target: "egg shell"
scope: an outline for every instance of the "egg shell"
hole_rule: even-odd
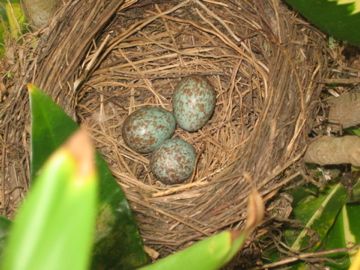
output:
[[[130,148],[140,153],[150,153],[160,146],[165,140],[171,137],[174,132],[176,125],[175,119],[172,113],[167,111],[164,109],[157,107],[146,106],[130,114],[124,121],[122,129],[122,135],[125,142]]]
[[[191,176],[195,167],[196,156],[196,152],[193,146],[187,142],[183,140],[178,138],[173,138],[165,141],[152,155],[150,162],[150,166],[151,170],[157,179],[163,183],[168,185],[181,183]]]
[[[179,126],[183,129],[190,132],[198,130],[206,124],[211,117],[214,111],[216,102],[216,94],[212,86],[207,79],[197,76],[193,76],[182,79],[178,84],[175,89],[172,102],[173,102],[173,109],[174,115]]]

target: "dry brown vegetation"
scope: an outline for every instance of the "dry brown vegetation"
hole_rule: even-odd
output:
[[[224,228],[241,228],[245,220],[246,198],[254,186],[267,201],[299,174],[294,168],[304,153],[313,121],[318,110],[320,92],[328,72],[325,37],[296,16],[279,1],[124,1],[95,0],[87,1],[73,0],[63,7],[42,35],[37,45],[19,47],[12,53],[19,63],[12,68],[14,79],[7,81],[8,93],[0,109],[1,202],[2,213],[10,216],[27,190],[29,181],[29,117],[28,98],[23,86],[30,81],[42,88],[76,120],[89,130],[127,196],[139,224],[142,236],[146,244],[165,254]],[[193,144],[197,151],[197,167],[193,176],[186,184],[169,187],[158,183],[148,170],[148,156],[138,154],[127,148],[121,137],[121,126],[126,116],[137,108],[147,105],[159,106],[171,110],[171,98],[174,87],[180,78],[191,75],[207,76],[217,92],[217,104],[214,116],[202,130],[192,133],[177,130],[176,135]]]

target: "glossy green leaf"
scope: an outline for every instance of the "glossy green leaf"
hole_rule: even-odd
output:
[[[354,260],[351,265],[349,269],[350,270],[359,270],[360,268],[360,248],[359,250],[355,256]]]
[[[353,211],[351,208],[357,204],[347,205],[351,197],[349,191],[344,188],[340,181],[345,175],[340,173],[337,168],[326,168],[326,174],[332,176],[332,182],[337,182],[336,184],[328,183],[326,187],[322,190],[311,184],[304,185],[289,191],[293,199],[293,207],[292,218],[301,223],[297,230],[292,226],[288,226],[284,234],[285,242],[293,251],[302,252],[322,251],[345,247],[346,239],[350,239],[352,234],[357,235],[357,231],[360,227],[357,223],[360,222],[359,212]],[[349,265],[349,257],[346,252],[328,255],[328,257],[335,260],[330,269],[347,269]],[[265,251],[265,258],[266,262],[276,262],[286,255],[281,254],[275,247],[273,250]],[[306,264],[300,261],[291,264],[291,269],[308,269]],[[315,178],[323,176],[323,172],[317,175],[317,167],[309,168]],[[353,186],[352,192],[355,193],[359,192],[360,184]],[[351,231],[343,229],[350,224],[353,224]],[[343,223],[343,218],[347,212],[347,224]],[[349,206],[351,209],[352,214],[349,214]],[[345,214],[344,209],[347,211]]]
[[[350,204],[345,206],[344,206],[338,216],[334,225],[329,232],[322,246],[323,249],[328,249],[347,248],[351,247],[355,244],[360,242],[360,204]],[[354,251],[343,254],[337,254],[331,257],[335,261],[332,263],[328,263],[328,265],[331,269],[344,270],[349,268],[350,264],[354,259]]]
[[[110,269],[108,268],[129,269],[139,267],[147,263],[148,258],[143,249],[142,241],[130,209],[123,192],[113,177],[105,162],[99,154],[96,158],[96,163],[100,179],[99,186],[100,191],[98,215],[96,227],[93,267],[95,269]],[[32,133],[31,140],[32,146],[31,165],[32,175],[35,175],[44,162],[52,152],[68,138],[78,127],[72,119],[64,113],[62,109],[40,90],[31,84],[30,87],[31,91],[30,100],[32,115]]]
[[[330,231],[331,231],[339,213],[348,200],[348,195],[341,183],[336,184],[329,184],[324,190],[320,191],[316,186],[309,184],[294,189],[290,192],[293,198],[293,207],[292,218],[301,224],[298,229],[292,226],[288,226],[284,232],[284,241],[291,250],[295,252],[307,252],[328,249],[324,244]],[[273,263],[281,259],[284,255],[275,248],[273,250],[265,251],[265,261]],[[288,269],[308,269],[306,265],[301,261],[297,261],[290,265]]]
[[[359,202],[360,194],[360,187],[359,168],[353,168],[353,175],[358,178],[351,191],[351,195],[349,200],[356,203],[349,203],[343,207],[341,212],[338,217],[334,226],[329,233],[324,244],[325,248],[348,248],[354,245],[360,243],[360,206]],[[357,263],[360,267],[360,262],[355,263],[355,251],[353,250],[344,254],[338,254],[338,260],[335,260],[336,264],[327,264],[333,269],[348,269],[351,263],[352,269],[355,269]]]
[[[344,131],[349,134],[354,135],[360,136],[360,128],[349,128]]]
[[[47,96],[42,93],[40,89],[37,88],[33,85],[29,85],[31,113],[31,178],[34,179],[36,174],[50,155],[68,139],[78,128],[75,122],[62,111],[60,107],[53,103],[53,101]]]
[[[2,216],[0,216],[0,260],[1,262],[1,257],[4,247],[6,238],[7,238],[8,233],[11,223],[11,221],[6,218]]]
[[[355,184],[354,184],[351,194],[350,202],[353,202],[360,203],[360,180],[359,178]]]
[[[97,195],[97,176],[94,161],[94,150],[84,131],[77,133],[68,140],[66,144],[57,150],[44,165],[40,171],[24,202],[19,209],[10,231],[9,238],[3,255],[2,270],[46,270],[50,269],[55,270],[69,269],[82,270],[89,266],[95,226]]]
[[[100,178],[100,203],[96,229],[96,237],[93,261],[93,269],[132,269],[147,264],[149,259],[143,248],[142,240],[136,225],[129,206],[124,194],[116,182],[107,166],[106,162],[98,154],[96,160]]]
[[[294,217],[302,223],[304,227],[300,232],[288,231],[286,232],[287,240],[293,251],[298,251],[312,244],[312,250],[314,250],[320,245],[332,226],[340,210],[345,204],[347,200],[347,194],[345,188],[340,183],[331,186],[318,196],[309,196],[305,198],[296,205],[294,209]],[[312,243],[315,236],[317,241]],[[309,234],[311,231],[313,235]]]
[[[177,252],[146,267],[140,268],[142,270],[169,270],[167,269],[176,270],[190,269],[203,270],[212,270],[219,269],[227,263],[239,250],[244,243],[247,236],[245,232],[239,234],[238,232],[226,231],[200,241],[193,245],[181,251]]]
[[[284,0],[292,7],[299,12],[311,22],[322,30],[338,39],[347,41],[352,44],[356,45],[360,45],[360,31],[358,30],[360,23],[360,0],[318,0],[314,1],[304,0]]]
[[[318,193],[318,189],[316,186],[312,185],[305,185],[296,188],[290,191],[291,197],[292,195],[293,200],[292,204],[294,208],[301,205],[303,202],[309,200],[314,199],[314,198]]]

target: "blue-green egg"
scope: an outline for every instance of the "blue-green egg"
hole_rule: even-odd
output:
[[[206,124],[211,117],[214,111],[216,102],[216,94],[213,87],[207,79],[197,76],[193,76],[182,79],[178,84],[175,89],[172,102],[173,102],[173,109],[174,115],[179,126],[183,129],[190,132],[198,130]]]
[[[146,106],[130,114],[125,120],[122,127],[122,137],[126,144],[132,149],[140,153],[150,153],[156,149],[167,139],[173,135],[176,125],[175,119],[172,113],[158,107],[154,107]]]
[[[196,161],[196,152],[193,146],[184,140],[177,138],[167,140],[153,153],[151,158],[150,163],[151,170],[155,177],[163,183],[169,185],[174,184],[178,184],[183,182],[191,176],[194,170]]]

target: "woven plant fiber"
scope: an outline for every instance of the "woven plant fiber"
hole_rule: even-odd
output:
[[[30,35],[24,45],[13,52],[13,59],[19,59],[12,68],[13,78],[5,81],[9,92],[1,102],[0,142],[1,205],[3,213],[10,216],[28,189],[29,175],[29,112],[28,95],[25,89],[26,83],[31,82],[43,89],[71,116],[88,130],[125,193],[133,210],[145,244],[164,254],[174,251],[215,232],[228,228],[241,228],[246,218],[247,197],[252,187],[256,187],[267,202],[281,187],[285,186],[299,174],[296,168],[305,150],[322,85],[320,83],[327,73],[327,63],[323,51],[326,46],[325,38],[278,0],[250,1],[187,0],[183,1],[141,1],[75,0],[69,2],[59,11],[46,29],[42,30],[39,42],[34,45]],[[172,110],[172,95],[176,85],[182,78],[193,75],[204,76],[210,81],[216,92],[217,100],[215,112],[210,121],[199,131],[190,133],[177,128],[174,136],[182,138],[194,146],[197,153],[196,169],[192,177],[183,184],[168,186],[158,182],[149,169],[149,155],[138,154],[126,146],[121,135],[122,124],[129,114],[139,108],[149,105]]]

